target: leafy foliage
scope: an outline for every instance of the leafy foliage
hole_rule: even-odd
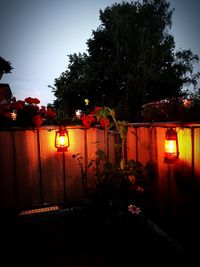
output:
[[[87,180],[85,174],[83,170],[82,157],[79,153],[72,156],[72,157],[77,159],[81,170],[81,179],[84,193],[88,194],[96,208],[123,210],[127,210],[128,204],[132,202],[136,203],[141,205],[140,199],[144,190],[144,186],[146,185],[147,181],[147,177],[145,177],[145,167],[139,161],[131,160],[127,161],[123,169],[119,168],[114,164],[109,161],[106,154],[102,149],[98,149],[94,154],[89,163],[88,168],[93,168],[95,171],[95,186],[92,190],[88,191],[87,184]]]

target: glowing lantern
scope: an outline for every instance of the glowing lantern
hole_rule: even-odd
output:
[[[166,132],[165,140],[164,153],[164,163],[174,163],[178,160],[179,156],[178,141],[177,132],[173,129],[168,129]]]
[[[81,119],[81,118],[83,114],[82,110],[80,109],[76,109],[78,110],[75,110],[76,117],[79,119]]]
[[[57,152],[64,152],[68,151],[68,148],[70,143],[69,142],[69,138],[68,131],[69,130],[65,129],[60,128],[60,129],[56,131],[55,142],[55,147],[57,148]]]

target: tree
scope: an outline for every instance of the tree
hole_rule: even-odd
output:
[[[82,107],[84,102],[84,98],[88,98],[89,93],[88,86],[88,80],[89,78],[87,74],[88,65],[87,62],[87,57],[86,53],[80,54],[76,55],[78,54],[69,55],[69,65],[67,70],[61,74],[59,78],[55,79],[53,90],[52,90],[57,99],[54,101],[54,105],[57,109],[59,114],[62,113],[62,116],[65,117],[73,116],[76,109]]]
[[[116,4],[107,7],[104,11],[100,10],[100,16],[101,24],[93,34],[92,38],[87,40],[88,54],[70,55],[70,60],[69,69],[63,73],[59,78],[55,80],[55,87],[56,105],[60,107],[66,106],[68,114],[76,107],[82,108],[84,98],[89,98],[92,106],[101,105],[109,106],[116,109],[118,119],[125,119],[129,121],[135,121],[140,120],[140,114],[141,106],[146,103],[167,98],[181,96],[184,92],[182,87],[186,84],[192,84],[195,86],[200,75],[199,73],[193,75],[193,64],[199,60],[198,56],[193,54],[191,50],[174,51],[175,47],[174,39],[169,30],[172,24],[172,18],[173,10],[170,9],[170,4],[165,0],[144,0],[143,3],[136,2]]]
[[[4,58],[0,57],[0,79],[2,78],[3,74],[10,73],[12,72],[10,71],[14,68],[11,66],[11,62],[10,61],[6,61]]]

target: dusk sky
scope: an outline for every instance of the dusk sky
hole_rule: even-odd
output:
[[[113,1],[115,0],[0,0],[0,34],[1,38],[0,51],[0,56],[12,63],[13,70],[11,74],[5,74],[0,81],[0,83],[9,83],[12,91],[17,100],[22,100],[28,96],[40,98],[42,106],[52,102],[55,98],[48,85],[53,86],[55,78],[58,78],[62,72],[66,70],[68,65],[68,54],[87,52],[86,42],[92,35],[92,30],[96,30],[100,24],[99,17],[99,9],[103,10],[108,6],[116,2],[121,3],[121,0]],[[189,49],[200,57],[200,0],[170,0],[171,8],[175,8],[172,19],[172,33],[175,38],[176,48]],[[199,64],[194,70],[200,70]]]

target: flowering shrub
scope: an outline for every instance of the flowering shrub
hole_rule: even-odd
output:
[[[111,122],[114,118],[114,111],[107,107],[96,107],[93,111],[86,115],[81,116],[81,121],[84,127],[88,128],[95,125],[99,125],[103,128],[105,129],[106,128],[112,127],[113,124]]]
[[[199,121],[200,119],[200,114],[198,111],[200,106],[199,97],[195,97],[187,99],[188,98],[181,97],[177,98],[173,97],[175,98],[166,99],[149,103],[146,104],[142,106],[141,113],[142,120],[146,122],[152,122],[185,121]]]
[[[44,106],[39,107],[40,101],[39,99],[30,97],[26,97],[24,101],[20,100],[13,102],[0,104],[0,116],[1,126],[14,126],[35,127],[40,127],[43,123],[43,125],[52,124],[55,122],[56,117],[56,113],[51,107],[47,108]]]

